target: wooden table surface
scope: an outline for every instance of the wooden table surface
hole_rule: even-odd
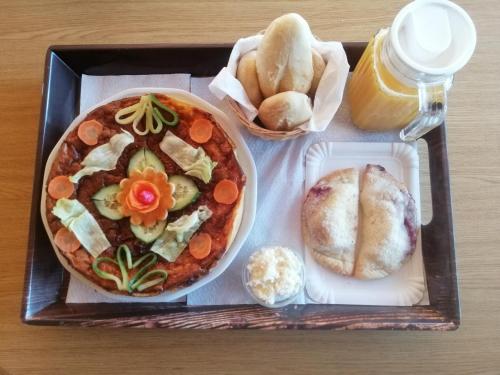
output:
[[[216,374],[254,373],[276,374],[353,372],[394,374],[425,372],[477,374],[482,373],[500,374],[500,251],[499,247],[500,185],[500,79],[500,8],[497,1],[458,1],[475,20],[478,36],[477,49],[471,61],[456,77],[450,100],[448,121],[450,162],[462,315],[462,324],[458,331],[445,333],[431,332],[347,331],[343,332],[281,331],[270,332],[248,331],[180,331],[125,329],[85,329],[24,326],[19,319],[23,281],[35,151],[39,116],[44,57],[47,47],[52,44],[181,42],[196,43],[233,42],[238,38],[265,28],[272,19],[286,12],[297,11],[309,21],[314,33],[324,40],[363,41],[379,28],[390,24],[397,11],[404,5],[404,1],[265,1],[247,2],[190,0],[129,2],[124,1],[0,0],[0,123],[3,136],[0,151],[1,250],[0,279],[0,374],[84,374],[131,373]]]

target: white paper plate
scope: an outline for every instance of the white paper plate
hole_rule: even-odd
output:
[[[75,118],[56,145],[48,158],[44,174],[41,201],[41,216],[48,235],[59,260],[72,276],[104,295],[110,298],[124,302],[148,302],[148,300],[157,302],[160,297],[163,302],[173,301],[197,289],[218,277],[230,264],[237,254],[252,228],[256,213],[257,191],[257,177],[255,165],[248,147],[237,129],[237,124],[232,123],[224,113],[204,100],[184,90],[160,88],[136,88],[123,91],[99,103],[85,111]],[[94,109],[110,102],[128,97],[144,95],[148,93],[155,93],[164,94],[197,107],[212,114],[217,121],[232,140],[235,146],[235,153],[239,163],[246,177],[245,193],[243,204],[243,213],[240,226],[232,244],[215,266],[205,275],[189,286],[165,292],[157,296],[145,297],[122,296],[111,293],[99,287],[92,283],[71,267],[66,258],[55,249],[54,239],[46,219],[46,188],[48,175],[50,171],[49,167],[54,159],[61,145],[71,131]]]
[[[359,280],[335,274],[318,264],[306,248],[305,255],[306,279],[306,290],[309,298],[316,303],[333,304],[378,305],[386,305],[409,306],[419,303],[426,304],[427,298],[421,244],[421,236],[419,231],[416,249],[411,259],[398,271],[385,278],[377,280]],[[320,178],[338,169],[353,167],[363,170],[367,164],[378,164],[384,167],[396,178],[404,182],[415,200],[417,211],[417,219],[420,224],[419,158],[416,150],[407,144],[401,143],[367,143],[345,142],[322,142],[311,145],[305,156],[305,190],[306,194]]]

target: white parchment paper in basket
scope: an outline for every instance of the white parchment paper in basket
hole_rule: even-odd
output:
[[[299,127],[303,129],[316,132],[324,131],[332,120],[342,101],[344,87],[349,73],[349,66],[345,52],[340,42],[324,42],[313,39],[312,45],[322,56],[326,63],[326,67],[318,87],[314,100],[313,111],[311,119]],[[263,35],[256,35],[250,37],[239,39],[233,48],[226,68],[223,68],[210,85],[210,90],[220,100],[227,96],[239,103],[249,121],[253,121],[257,115],[258,109],[253,106],[240,82],[235,78],[239,57],[257,48],[262,39]]]

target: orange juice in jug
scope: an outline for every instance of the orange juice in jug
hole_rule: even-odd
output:
[[[418,111],[418,91],[416,87],[407,86],[395,78],[381,61],[381,54],[384,40],[388,33],[388,29],[383,29],[372,38],[355,69],[348,87],[348,97],[351,107],[352,121],[359,127],[366,130],[379,130],[400,129],[409,123],[416,115]]]
[[[389,29],[381,29],[370,41],[353,72],[348,88],[347,95],[354,124],[360,128],[371,131],[378,131],[400,129],[400,138],[404,140],[414,140],[444,122],[447,109],[447,91],[451,86],[454,74],[466,64],[472,55],[476,42],[476,33],[474,25],[467,13],[457,5],[447,0],[419,0],[406,5],[397,15]]]

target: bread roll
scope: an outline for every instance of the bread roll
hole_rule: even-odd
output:
[[[240,60],[238,65],[236,77],[240,81],[244,88],[250,100],[255,107],[258,109],[263,99],[263,97],[259,85],[256,68],[256,59],[257,51],[251,51],[243,56]]]
[[[268,27],[258,48],[256,62],[257,73],[261,91],[266,98],[280,92],[291,91],[306,93],[310,90],[313,75],[312,50],[311,45],[312,35],[308,24],[299,14],[291,13],[275,19]]]
[[[310,98],[305,94],[292,91],[287,91],[272,96],[264,100],[260,106],[259,109],[258,115],[265,127],[271,130],[290,130],[310,119],[312,115],[312,111]]]
[[[309,91],[309,96],[314,97],[321,78],[325,69],[326,65],[322,57],[317,51],[313,49],[312,52],[313,70],[314,72],[310,90]]]

